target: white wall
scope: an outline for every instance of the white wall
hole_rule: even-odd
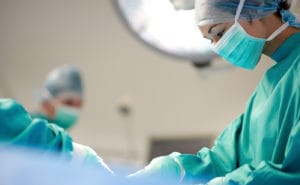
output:
[[[86,87],[86,102],[79,124],[71,132],[75,141],[93,146],[106,161],[116,158],[138,161],[142,163],[147,158],[148,140],[152,136],[179,137],[206,135],[216,135],[235,117],[242,112],[248,98],[265,70],[272,63],[266,58],[253,73],[238,69],[205,74],[207,72],[196,70],[189,62],[162,55],[150,50],[132,36],[126,29],[115,11],[111,1],[102,0],[0,0],[0,96],[16,98],[31,111],[36,107],[33,95],[34,90],[40,87],[48,71],[60,64],[67,63],[75,64],[83,70]],[[131,117],[124,119],[117,111],[116,104],[123,96],[132,98],[133,111]],[[130,145],[135,154],[127,158],[128,143],[126,131],[129,127],[133,141]],[[217,59],[214,64],[225,64],[223,60]]]

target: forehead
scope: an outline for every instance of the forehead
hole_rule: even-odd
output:
[[[198,28],[201,32],[203,34],[208,34],[209,33],[209,29],[215,25],[216,24],[209,24],[211,25],[198,26]]]
[[[198,28],[204,36],[205,35],[210,34],[210,33],[214,28],[218,28],[222,29],[221,28],[226,30],[227,29],[233,24],[232,20],[231,22],[220,23],[214,24],[210,24],[199,26],[198,27]]]
[[[218,27],[221,26],[225,25],[225,23],[220,23],[218,24],[210,24],[206,25],[198,26],[198,28],[204,36],[205,35],[206,35],[210,33],[212,28],[216,27],[217,25]]]

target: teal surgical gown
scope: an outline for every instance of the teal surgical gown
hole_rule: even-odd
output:
[[[201,149],[196,155],[173,153],[167,156],[163,156],[153,159],[149,165],[143,169],[129,176],[137,179],[151,176],[164,179],[171,178],[177,182],[185,184],[197,184],[206,183],[217,177],[222,177],[223,184],[262,185],[268,184],[275,185],[300,185],[300,32],[293,35],[284,42],[273,54],[272,58],[276,63],[265,74],[248,102],[244,112],[227,127],[216,140],[212,149],[205,148]]]
[[[72,159],[77,160],[77,162],[81,161],[82,164],[87,167],[93,167],[108,173],[110,176],[112,172],[94,150],[87,146],[73,143],[72,139],[66,131],[62,128],[43,119],[32,119],[28,112],[17,102],[11,99],[0,99],[0,148],[7,147],[23,147],[27,149],[32,149],[37,150],[44,154],[57,154],[64,159]],[[49,155],[45,155],[46,157]]]
[[[28,113],[23,107],[22,105],[11,99],[0,99],[0,146],[5,146],[16,145],[40,150],[44,151],[57,153],[67,155],[65,156],[70,156],[73,150],[72,140],[68,133],[61,128],[42,119],[32,119]]]
[[[30,113],[31,118],[34,119],[42,119],[48,121],[50,123],[54,123],[54,120],[49,119],[48,117],[41,113],[37,112],[32,112],[34,113]]]

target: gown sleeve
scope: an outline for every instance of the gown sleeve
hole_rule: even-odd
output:
[[[295,185],[300,184],[300,159],[299,161],[300,152],[299,148],[300,144],[300,122],[299,120],[294,126],[291,132],[286,149],[284,155],[285,157],[283,162],[278,164],[268,161],[263,161],[255,168],[247,164],[242,166],[231,172],[227,174],[224,179],[224,184],[230,184],[236,185],[234,184],[253,185],[266,185],[264,184],[280,185],[284,184]]]
[[[289,97],[289,101],[284,103],[289,104],[285,110],[289,114],[286,114],[285,121],[281,122],[281,127],[278,127],[278,134],[283,137],[276,138],[276,146],[281,147],[280,160],[276,160],[276,155],[274,152],[272,156],[269,160],[263,160],[259,162],[257,166],[251,166],[250,162],[240,166],[226,174],[222,179],[223,183],[212,183],[208,185],[228,184],[233,185],[239,184],[246,185],[266,185],[264,184],[280,185],[284,184],[295,185],[300,184],[300,162],[299,158],[300,154],[300,114],[299,110],[300,102],[300,89],[297,85],[296,88],[293,92],[295,92]],[[268,130],[265,130],[265,135],[268,135]],[[275,146],[264,146],[267,147],[273,147]],[[243,145],[239,146],[243,148]]]
[[[27,111],[20,104],[13,100],[9,99],[0,99],[0,146],[4,147],[19,146],[31,149],[35,149],[39,151],[44,154],[58,154],[65,159],[71,160],[81,164],[85,167],[94,167],[103,171],[111,175],[113,173],[109,168],[97,154],[94,150],[87,146],[75,143],[66,131],[62,128],[43,119],[35,118],[37,119],[32,119]]]
[[[173,153],[167,156],[162,156],[154,159],[143,169],[133,174],[129,175],[129,178],[138,179],[152,179],[154,178],[162,180],[171,179],[178,183],[187,184],[205,184],[209,183],[209,185],[263,185],[267,184],[278,185],[287,184],[292,185],[296,185],[300,184],[300,159],[299,161],[300,152],[299,148],[300,144],[300,120],[295,124],[290,134],[288,142],[286,147],[284,160],[281,164],[277,164],[270,161],[261,161],[259,165],[255,167],[248,164],[238,166],[238,147],[237,140],[241,127],[241,122],[243,115],[242,115],[237,119],[228,127],[224,131],[216,140],[214,145],[211,149],[205,148],[201,149],[197,154],[197,155]]]
[[[29,113],[24,109],[22,105],[13,100],[9,99],[0,99],[0,140],[2,143],[2,145],[19,145],[25,147],[34,148],[40,150],[60,153],[69,155],[73,152],[72,140],[68,133],[61,128],[42,119],[31,119]]]
[[[172,154],[155,158],[143,169],[133,174],[129,175],[129,178],[138,179],[147,178],[145,179],[150,179],[157,178],[155,179],[173,180],[178,183],[189,184],[204,184],[216,177],[225,176],[225,174],[231,171],[236,168],[237,162],[236,163],[237,155],[236,149],[237,147],[237,138],[241,129],[243,115],[241,115],[230,124],[216,140],[214,145],[211,149],[205,148],[201,149],[197,154],[198,155],[188,154],[172,153]]]

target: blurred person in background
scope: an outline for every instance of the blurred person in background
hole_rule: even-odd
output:
[[[70,65],[63,65],[50,72],[43,88],[39,93],[39,97],[40,109],[36,112],[31,114],[18,102],[12,99],[0,99],[0,147],[20,147],[28,149],[38,150],[45,154],[56,154],[63,157],[63,159],[81,161],[84,166],[95,167],[112,174],[112,172],[92,148],[75,142],[66,130],[72,127],[77,121],[83,100],[83,88],[81,74],[77,67]]]
[[[82,77],[80,70],[76,67],[72,65],[64,65],[55,69],[49,73],[44,84],[42,88],[38,93],[38,100],[39,106],[37,111],[31,113],[31,118],[41,118],[46,120],[51,123],[53,123],[65,129],[69,129],[73,127],[77,122],[79,116],[80,110],[83,105],[83,90],[84,92]]]

